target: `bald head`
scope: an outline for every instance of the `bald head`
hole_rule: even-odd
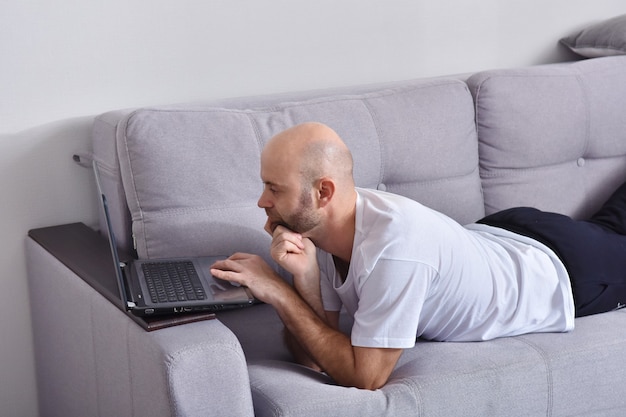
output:
[[[345,260],[350,259],[354,234],[355,215],[357,195],[352,174],[353,163],[350,151],[335,131],[321,123],[304,123],[283,131],[268,141],[261,155],[261,178],[264,184],[264,190],[258,202],[259,207],[265,209],[268,217],[265,228],[272,235],[279,226],[283,226],[311,240],[316,246]]]
[[[279,164],[287,171],[299,173],[304,184],[310,186],[318,179],[324,177],[332,178],[339,184],[354,187],[352,174],[353,164],[352,156],[348,148],[335,131],[326,125],[319,123],[310,122],[297,125],[278,134],[269,141],[263,151],[263,161],[268,163],[270,159],[275,163]]]

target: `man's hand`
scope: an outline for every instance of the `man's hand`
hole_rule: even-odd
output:
[[[211,267],[210,273],[217,278],[237,283],[248,288],[256,298],[266,303],[273,304],[276,297],[278,297],[286,291],[288,292],[293,290],[260,256],[243,253],[236,253],[226,259],[215,262]]]
[[[275,227],[272,233],[272,241],[270,251],[272,258],[282,267],[293,275],[301,277],[307,275],[312,269],[316,269],[317,265],[315,245],[308,238],[304,238],[301,234],[292,231],[281,225]]]
[[[292,274],[293,278],[294,287],[297,292],[322,319],[326,319],[321,299],[320,284],[320,277],[319,268],[317,263],[316,248],[311,240],[280,225],[274,229],[272,236],[273,236],[270,253],[272,257],[279,265]]]

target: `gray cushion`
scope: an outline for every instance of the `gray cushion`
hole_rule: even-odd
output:
[[[622,55],[626,54],[626,14],[594,24],[561,39],[560,42],[568,47],[574,52],[580,55],[591,58],[606,56]]]
[[[257,253],[268,258],[269,237],[263,230],[266,215],[256,204],[263,187],[259,177],[259,158],[262,147],[271,136],[292,125],[307,121],[320,121],[334,128],[348,144],[355,158],[355,178],[359,186],[384,189],[411,197],[448,214],[462,222],[474,221],[484,213],[478,169],[478,158],[472,99],[466,85],[456,79],[401,83],[360,94],[334,94],[300,101],[262,100],[267,104],[255,109],[200,107],[157,108],[137,110],[128,116],[117,129],[117,148],[123,185],[131,216],[138,254],[141,258],[217,254],[228,255],[236,251]]]
[[[273,360],[254,360],[250,362],[249,371],[256,416],[394,416],[557,416],[615,416],[623,414],[625,385],[616,381],[622,381],[622,367],[616,365],[625,360],[623,346],[626,341],[626,332],[605,333],[607,328],[619,329],[625,323],[626,310],[615,312],[576,319],[576,331],[567,334],[557,333],[532,334],[483,342],[463,343],[418,342],[415,348],[404,351],[396,368],[385,386],[375,392],[337,386],[326,376],[294,364]]]
[[[626,177],[626,117],[622,114],[626,104],[626,57],[611,57],[569,63],[518,69],[488,71],[476,74],[467,80],[475,97],[481,171],[486,209],[488,213],[516,206],[530,206],[580,217],[589,216]]]

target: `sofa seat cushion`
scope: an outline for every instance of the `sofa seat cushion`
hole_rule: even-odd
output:
[[[567,334],[555,333],[534,334],[483,342],[467,343],[419,342],[413,349],[405,350],[388,383],[379,390],[371,391],[338,386],[327,376],[292,363],[271,359],[249,361],[251,387],[256,416],[295,416],[299,417],[333,415],[348,417],[375,416],[507,416],[550,415],[555,416],[622,415],[626,395],[626,385],[622,383],[622,367],[617,365],[626,362],[626,332],[606,333],[606,327],[621,329],[626,323],[626,310],[577,319],[575,331]]]
[[[620,56],[569,63],[514,69],[485,71],[472,76],[467,80],[475,100],[480,159],[480,168],[487,214],[514,206],[530,206],[583,218],[593,213],[599,206],[626,178],[626,117],[622,114],[626,104],[626,57]]]
[[[358,186],[383,189],[416,199],[463,222],[473,221],[484,214],[478,166],[478,154],[472,98],[466,85],[459,80],[444,79],[398,83],[378,88],[324,95],[303,93],[300,100],[283,101],[283,97],[265,98],[261,107],[240,107],[184,106],[136,110],[119,123],[117,130],[117,153],[125,196],[131,215],[138,255],[142,258],[200,255],[229,255],[238,250],[267,256],[269,237],[263,230],[266,214],[256,205],[263,187],[260,178],[260,152],[268,139],[285,128],[306,121],[322,122],[335,129],[350,147],[355,159],[355,178]]]

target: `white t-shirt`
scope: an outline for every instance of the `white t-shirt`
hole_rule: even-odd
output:
[[[569,277],[563,264],[550,249],[535,240],[498,228],[478,224],[462,226],[453,220],[410,199],[388,193],[357,188],[356,217],[356,230],[349,270],[344,283],[336,271],[332,256],[318,249],[324,309],[338,312],[342,306],[355,318],[351,338],[353,346],[372,347],[409,348],[414,346],[417,337],[441,341],[479,341],[534,332],[566,332],[574,328],[574,306]]]

